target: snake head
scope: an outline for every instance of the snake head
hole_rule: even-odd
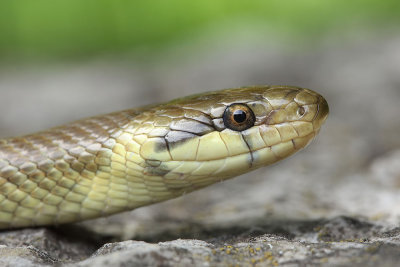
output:
[[[164,104],[139,108],[89,118],[27,136],[0,140],[0,228],[55,224],[93,218],[135,208],[179,196],[183,194],[278,161],[294,153],[307,145],[319,131],[328,114],[328,105],[324,98],[311,90],[286,86],[256,86],[205,93],[179,99]]]
[[[170,183],[171,188],[183,189],[189,191],[223,180],[278,161],[294,153],[307,145],[319,131],[329,112],[328,104],[322,96],[308,89],[288,86],[255,86],[233,89],[229,89],[201,94],[175,100],[148,111],[135,118],[138,123],[134,138],[138,139],[140,143],[140,154],[146,163],[145,171],[148,176],[161,176],[166,184]]]

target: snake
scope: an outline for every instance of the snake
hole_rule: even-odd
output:
[[[178,197],[182,195],[276,162],[289,156],[307,146],[318,133],[329,112],[327,101],[319,94],[309,89],[292,86],[249,86],[209,92],[176,99],[169,102],[141,107],[83,119],[36,133],[23,136],[0,139],[0,229],[18,228],[64,224],[106,216]]]

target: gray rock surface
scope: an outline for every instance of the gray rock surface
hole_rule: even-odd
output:
[[[0,232],[0,266],[72,265],[90,266],[277,266],[333,265],[338,266],[395,266],[400,260],[400,146],[398,135],[400,128],[400,74],[400,39],[389,37],[377,39],[365,37],[335,46],[328,41],[301,53],[273,44],[229,42],[229,50],[222,45],[213,49],[199,50],[197,54],[179,54],[179,50],[171,52],[171,56],[152,62],[134,64],[129,60],[115,62],[110,60],[50,68],[16,70],[0,69],[0,114],[8,114],[0,117],[0,136],[6,136],[27,133],[83,117],[163,100],[201,91],[253,84],[293,84],[311,88],[326,96],[332,113],[317,139],[305,150],[282,162],[240,177],[167,202],[110,217],[77,224],[46,228],[6,231]]]

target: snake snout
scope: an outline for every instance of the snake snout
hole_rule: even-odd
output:
[[[326,119],[328,115],[329,111],[329,106],[327,102],[323,97],[322,100],[320,104],[319,105],[319,110],[320,110],[319,115],[320,121],[321,119],[323,123]]]
[[[314,128],[319,129],[321,126],[326,120],[329,113],[329,106],[326,100],[321,95],[318,104],[318,111],[315,118],[313,122]]]

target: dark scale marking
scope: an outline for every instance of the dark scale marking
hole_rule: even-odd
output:
[[[167,170],[160,167],[155,167],[149,166],[144,169],[144,174],[146,175],[163,176],[164,176],[170,172],[170,170]]]
[[[295,150],[297,149],[295,144],[294,139],[291,139],[291,141]]]
[[[194,120],[184,119],[178,119],[180,120],[175,120],[171,122],[170,126],[169,126],[171,130],[190,132],[197,135],[204,135],[211,132],[215,130],[214,128],[208,125],[199,122]]]
[[[150,165],[148,166],[156,167],[160,166],[161,162],[162,161],[156,160],[148,160],[147,158],[146,163],[146,164]]]
[[[193,137],[198,137],[199,135],[194,134],[190,132],[182,131],[171,131],[165,136],[165,140],[170,144],[178,145],[179,144],[184,142],[188,139],[195,138]]]
[[[241,132],[241,136],[249,150],[250,161],[249,164],[251,168],[252,166],[254,161],[253,152],[251,148],[251,141],[246,138],[246,135],[243,134],[243,132]]]
[[[157,141],[154,148],[155,153],[156,152],[158,152],[169,151],[168,142],[167,143],[164,139],[158,138],[156,139],[160,141]]]
[[[199,136],[192,133],[187,132],[183,131],[171,131],[164,137],[165,139],[165,143],[164,145],[160,144],[155,147],[155,152],[160,152],[166,150],[170,153],[170,149],[176,149],[180,146],[186,143],[186,141],[191,139],[194,138],[198,138]]]

